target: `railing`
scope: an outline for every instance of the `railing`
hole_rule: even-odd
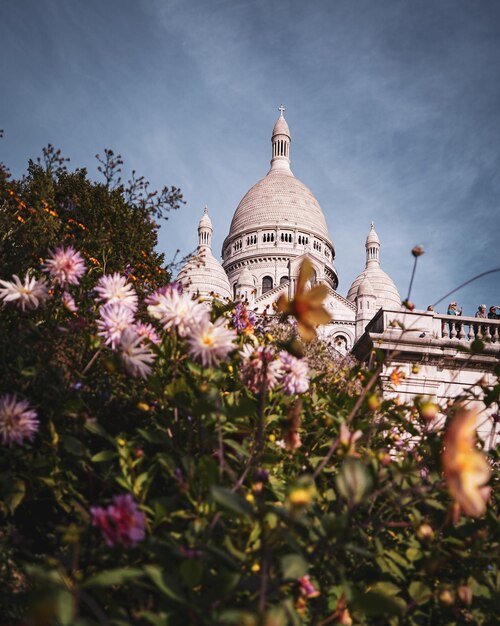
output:
[[[453,316],[424,311],[397,311],[380,309],[365,329],[369,332],[399,336],[404,333],[407,338],[417,338],[421,340],[435,339],[440,340],[467,342],[479,339],[487,343],[500,344],[500,320],[495,320],[484,318]]]
[[[441,322],[441,338],[457,339],[463,341],[471,341],[478,339],[487,342],[498,343],[500,340],[500,320],[494,320],[486,318],[472,318],[457,316],[439,315],[438,318]]]

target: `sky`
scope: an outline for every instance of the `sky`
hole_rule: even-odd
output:
[[[70,167],[87,167],[92,178],[99,179],[94,156],[109,147],[124,157],[126,176],[133,168],[156,188],[171,184],[181,188],[187,204],[161,227],[158,247],[171,260],[178,248],[183,256],[197,247],[197,223],[206,204],[214,225],[213,252],[218,257],[234,211],[247,190],[268,172],[271,155],[271,133],[281,102],[292,134],[291,159],[293,173],[312,190],[324,211],[335,250],[340,293],[345,295],[355,277],[364,269],[364,244],[372,219],[380,238],[382,266],[406,297],[413,263],[412,246],[422,244],[427,252],[419,259],[411,299],[422,309],[476,274],[500,267],[500,3],[495,0],[272,0],[5,0],[0,3],[0,128],[4,128],[0,157],[17,177],[24,173],[29,158],[39,156],[44,145],[52,143],[71,159]],[[456,299],[466,315],[474,315],[478,304],[500,305],[500,272],[471,283],[435,308],[445,313],[449,299]]]

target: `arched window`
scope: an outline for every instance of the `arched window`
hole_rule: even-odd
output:
[[[272,277],[268,276],[265,276],[262,280],[262,292],[263,294],[269,291],[273,288],[273,281]]]
[[[280,279],[280,284],[281,284],[285,283],[289,281],[289,277],[287,276],[282,276]]]

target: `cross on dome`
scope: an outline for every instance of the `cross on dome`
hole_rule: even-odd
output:
[[[279,108],[278,106],[278,110],[280,111],[280,117],[284,117],[284,115],[283,115],[285,110],[286,110],[283,104],[281,104]]]

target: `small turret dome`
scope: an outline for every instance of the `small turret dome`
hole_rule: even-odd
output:
[[[359,291],[362,284],[368,280],[370,287],[374,290],[376,298],[376,308],[400,309],[401,305],[401,298],[396,286],[392,280],[380,267],[380,242],[372,221],[370,231],[367,237],[365,246],[366,250],[366,260],[365,269],[353,282],[347,294],[347,299],[354,303],[360,294]],[[363,290],[369,289],[368,285],[364,285]]]
[[[193,294],[197,293],[208,298],[215,296],[222,298],[231,298],[231,290],[229,281],[225,272],[221,265],[212,254],[211,249],[211,238],[213,230],[212,223],[208,214],[208,208],[205,207],[203,215],[198,226],[198,233],[199,241],[196,253],[190,257],[179,273],[176,280],[181,283],[184,289],[188,292]]]

